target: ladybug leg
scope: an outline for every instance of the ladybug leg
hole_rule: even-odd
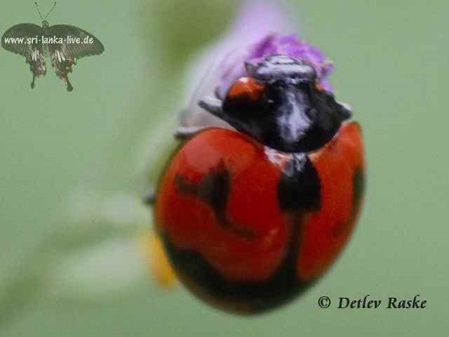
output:
[[[149,206],[153,206],[155,204],[156,200],[156,194],[154,190],[151,190],[144,196],[143,201],[145,205]]]
[[[332,99],[334,100],[336,104],[340,114],[342,115],[345,120],[351,118],[352,116],[352,109],[350,105],[342,102],[336,101],[333,93],[327,90],[324,90],[325,95],[327,95],[327,97]]]
[[[352,109],[350,105],[345,103],[335,101],[336,104],[337,102],[338,109],[340,113],[341,114],[342,114],[344,119],[348,119],[352,117]],[[334,94],[330,93],[328,94],[334,96],[332,95]]]
[[[351,118],[352,116],[352,109],[350,105],[345,103],[339,102],[335,102],[339,105],[340,111],[345,117],[347,119]]]
[[[205,110],[215,116],[219,117],[220,119],[224,119],[222,105],[222,101],[216,98],[212,97],[206,97],[198,102],[198,105]],[[204,129],[208,128],[208,126],[190,126],[186,127],[182,126],[177,129],[175,134],[175,138],[184,140],[192,137]]]
[[[201,131],[207,128],[208,127],[199,127],[191,126],[189,127],[181,126],[179,127],[178,127],[174,135],[176,139],[185,140],[192,138],[195,135]]]
[[[222,118],[223,110],[222,105],[222,101],[216,98],[212,97],[205,97],[205,98],[199,101],[198,105],[202,108],[214,115],[218,117]]]

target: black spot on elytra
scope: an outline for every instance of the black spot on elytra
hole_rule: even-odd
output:
[[[292,159],[284,171],[278,185],[278,198],[279,206],[282,211],[289,212],[318,211],[321,206],[321,186],[319,177],[317,172],[307,155],[294,155]]]
[[[197,296],[212,304],[229,311],[250,314],[260,313],[271,310],[294,299],[311,286],[314,282],[304,282],[298,279],[296,270],[296,262],[300,239],[300,223],[292,225],[288,244],[284,258],[272,277],[262,282],[236,282],[228,280],[207,262],[202,254],[194,251],[178,249],[166,236],[161,236],[171,261],[177,271],[180,278]]]
[[[236,225],[229,220],[226,213],[227,209],[227,204],[230,192],[231,174],[225,167],[224,162],[220,162],[218,166],[213,169],[201,179],[199,183],[191,183],[184,177],[180,175],[175,176],[175,184],[178,190],[182,195],[195,197],[208,205],[214,213],[217,223],[224,229],[233,233],[234,234],[246,239],[252,239],[256,236],[252,230]]]

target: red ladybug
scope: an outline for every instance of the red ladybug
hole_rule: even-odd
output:
[[[364,182],[364,154],[360,126],[351,119],[350,109],[336,101],[331,93],[324,90],[318,85],[316,72],[310,65],[302,61],[283,56],[272,56],[257,65],[247,65],[247,75],[234,83],[223,102],[208,98],[200,103],[203,108],[226,121],[237,131],[210,127],[189,136],[173,157],[160,181],[156,196],[155,211],[156,227],[171,262],[180,280],[196,295],[219,308],[238,313],[256,313],[272,309],[293,299],[319,279],[333,263],[349,239],[360,211]]]

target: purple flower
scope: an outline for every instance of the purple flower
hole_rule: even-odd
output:
[[[216,90],[216,95],[223,100],[227,92],[234,81],[246,74],[245,67],[245,62],[254,63],[258,63],[268,56],[277,55],[285,55],[294,58],[303,60],[307,62],[315,68],[320,84],[327,90],[332,91],[332,87],[327,80],[328,75],[332,72],[333,68],[332,63],[326,59],[320,51],[306,42],[298,39],[295,34],[289,35],[269,34],[256,43],[245,48],[245,51],[239,54],[241,59],[225,58],[220,67],[221,81]]]
[[[327,90],[333,91],[327,79],[333,69],[332,65],[317,48],[289,33],[293,31],[289,18],[276,1],[248,0],[241,9],[229,34],[216,45],[203,54],[196,63],[187,84],[192,89],[188,89],[188,101],[181,116],[181,127],[199,127],[216,126],[230,128],[228,124],[203,110],[198,105],[199,100],[209,96],[216,96],[223,99],[233,82],[239,78],[246,75],[245,62],[256,63],[268,56],[281,54],[306,61],[316,69],[319,83]]]

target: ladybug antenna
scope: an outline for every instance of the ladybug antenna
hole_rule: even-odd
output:
[[[53,6],[50,10],[46,15],[47,16],[43,17],[41,12],[40,11],[39,6],[37,2],[35,2],[35,5],[37,9],[39,15],[42,20],[45,21],[49,15],[54,9],[56,5],[56,2],[54,2]]]

